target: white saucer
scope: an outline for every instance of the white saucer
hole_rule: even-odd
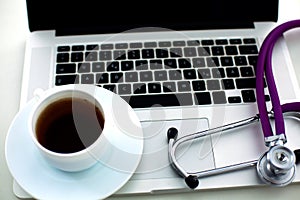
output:
[[[138,132],[137,126],[133,129],[135,138],[134,144],[138,144],[133,148],[128,145],[124,144],[119,148],[131,148],[129,149],[121,149],[124,152],[129,152],[135,156],[131,158],[129,162],[125,157],[118,161],[119,164],[126,163],[126,170],[118,169],[116,167],[104,164],[99,162],[94,166],[84,171],[73,173],[60,171],[48,165],[41,155],[40,155],[26,130],[28,130],[27,119],[31,109],[36,100],[34,98],[17,114],[9,129],[6,140],[5,149],[6,160],[9,169],[13,177],[21,187],[33,197],[39,199],[70,199],[74,200],[79,199],[103,199],[111,195],[121,188],[130,178],[135,171],[140,161],[143,149],[143,137],[142,128]],[[135,115],[134,111],[129,107],[127,103],[117,96],[113,95],[120,107],[126,107],[130,115]],[[120,149],[111,154],[108,163],[115,163],[120,157]],[[107,95],[108,94],[106,90],[99,88],[95,93],[95,97],[112,96],[111,94]],[[128,133],[125,137],[120,127],[115,126],[114,130],[120,133],[123,138],[128,138]],[[138,120],[133,123],[140,124]],[[126,122],[127,119],[122,119]],[[138,137],[138,143],[136,140]]]

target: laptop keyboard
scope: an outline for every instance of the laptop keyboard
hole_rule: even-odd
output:
[[[234,38],[230,39],[213,39],[178,41],[138,42],[128,43],[111,43],[80,45],[57,45],[55,85],[57,86],[69,84],[93,84],[105,88],[118,94],[134,108],[145,108],[155,106],[187,106],[196,105],[229,104],[251,103],[256,102],[255,91],[255,69],[258,53],[258,46],[255,38]]]

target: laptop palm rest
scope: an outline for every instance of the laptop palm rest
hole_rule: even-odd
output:
[[[185,135],[208,129],[208,120],[203,118],[204,119],[193,119],[177,120],[142,122],[142,126],[144,131],[144,152],[140,163],[134,175],[131,179],[134,180],[143,180],[169,178],[176,178],[179,176],[173,170],[168,158],[168,149],[167,132],[170,127],[174,127],[179,130],[178,137],[181,137]],[[196,171],[214,168],[214,158],[212,150],[212,144],[210,135],[199,139],[186,142],[178,146],[176,153],[178,161],[187,171]]]

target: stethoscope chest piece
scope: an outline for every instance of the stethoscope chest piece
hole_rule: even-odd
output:
[[[295,156],[294,152],[287,148],[281,145],[278,145],[271,147],[269,151],[262,155],[257,164],[257,170],[258,174],[262,181],[270,185],[277,186],[283,186],[287,185],[292,182],[295,177],[296,166],[295,163]]]

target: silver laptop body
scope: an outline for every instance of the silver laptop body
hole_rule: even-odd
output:
[[[173,59],[178,63],[185,55],[191,63],[199,57],[200,48],[207,47],[211,41],[218,47],[222,46],[224,53],[219,55],[217,51],[212,56],[219,59],[220,66],[207,66],[210,58],[205,58],[206,66],[200,67],[210,69],[215,68],[219,69],[227,61],[220,56],[231,56],[224,45],[235,46],[241,51],[233,41],[240,39],[242,45],[253,45],[246,43],[247,39],[254,39],[254,43],[259,48],[264,38],[276,24],[278,5],[278,0],[269,1],[265,3],[258,1],[230,1],[225,3],[218,1],[210,1],[202,6],[195,6],[191,1],[183,5],[168,4],[170,8],[162,6],[155,1],[149,5],[117,5],[127,9],[128,17],[124,15],[119,17],[113,10],[103,11],[110,5],[100,5],[98,10],[84,4],[83,9],[92,9],[88,12],[84,11],[80,12],[76,6],[77,2],[72,2],[76,8],[64,7],[65,3],[61,3],[60,9],[56,9],[60,1],[43,1],[44,6],[40,7],[41,2],[27,0],[29,23],[31,29],[26,46],[20,106],[23,107],[33,96],[35,89],[40,88],[45,90],[52,87],[60,87],[60,77],[66,71],[60,72],[57,65],[62,64],[58,59],[58,54],[63,53],[58,48],[70,47],[68,60],[72,60],[72,47],[84,46],[83,55],[83,60],[76,63],[90,62],[89,72],[93,72],[92,62],[87,59],[86,53],[91,51],[92,44],[97,55],[97,61],[101,61],[100,56],[101,51],[125,50],[128,59],[121,60],[120,58],[102,61],[106,64],[114,61],[120,63],[120,68],[115,71],[108,72],[108,76],[111,80],[114,73],[120,72],[122,67],[121,62],[129,60],[128,56],[132,49],[139,49],[140,59],[147,60],[149,64],[151,59],[163,59],[157,55],[152,58],[143,58],[143,50],[138,48],[149,49],[152,43],[154,52],[168,49],[170,53],[165,59]],[[235,89],[226,88],[226,82],[222,82],[222,71],[219,77],[213,77],[218,80],[219,86],[215,86],[213,81],[210,86],[206,86],[205,92],[208,92],[208,87],[212,88],[210,101],[198,106],[203,98],[195,95],[204,92],[196,90],[200,75],[192,80],[186,68],[176,67],[182,77],[178,79],[174,78],[176,86],[174,91],[172,85],[168,87],[178,100],[179,106],[170,105],[164,106],[165,101],[174,102],[168,99],[151,103],[144,107],[139,101],[147,99],[145,96],[158,95],[155,91],[157,85],[148,85],[152,83],[158,83],[162,86],[159,94],[164,93],[163,81],[156,77],[155,67],[148,66],[154,80],[144,80],[140,77],[135,81],[141,83],[146,82],[148,90],[143,93],[144,97],[136,100],[132,96],[142,96],[134,93],[134,82],[129,82],[133,94],[127,94],[125,73],[132,72],[142,73],[137,69],[137,65],[125,72],[123,79],[114,82],[115,86],[114,92],[119,93],[123,84],[125,92],[120,94],[132,104],[139,117],[144,129],[144,153],[140,164],[133,177],[116,194],[133,194],[178,191],[189,191],[182,178],[174,172],[168,160],[168,145],[166,136],[168,128],[175,127],[179,130],[179,136],[212,128],[253,116],[257,113],[255,98],[242,96],[242,90],[250,90],[247,86],[240,88],[236,88],[237,84],[235,74],[229,75],[232,67],[240,73],[247,74],[243,69],[251,65],[249,60],[240,66],[235,65],[238,61],[233,58],[233,64],[224,67],[225,78],[234,80]],[[237,163],[258,159],[266,150],[259,123],[229,133],[221,132],[213,136],[207,136],[199,140],[191,142],[181,148],[178,155],[179,162],[189,171],[198,171],[216,168]],[[289,101],[297,98],[296,89],[296,78],[283,37],[277,44],[273,55],[274,71],[280,95],[283,101]],[[243,170],[201,179],[198,189],[205,189],[261,185],[254,168],[250,168]],[[300,143],[300,138],[288,133],[288,145],[295,146]],[[20,197],[28,196],[15,181],[14,186],[14,193]],[[79,84],[91,80],[77,69],[75,73],[80,76]],[[181,94],[191,93],[192,104],[186,103],[185,97],[181,98]],[[36,8],[42,9],[49,4],[51,13],[36,12]],[[168,79],[173,68],[172,66],[166,69],[159,68],[159,72],[166,70]],[[99,83],[95,72],[93,76],[95,80],[94,84],[104,87],[105,84]],[[298,128],[293,122],[289,122],[288,131]],[[250,8],[243,11],[238,9],[248,2]],[[195,49],[198,53],[189,56],[187,50]],[[269,11],[266,17],[262,14],[267,5]],[[71,13],[75,13],[80,16],[65,17]],[[205,70],[201,75],[206,84]],[[248,74],[249,78],[253,81],[256,76]],[[172,51],[182,49],[182,54]],[[211,51],[219,49],[208,46]],[[295,180],[299,182],[300,178],[298,174]],[[62,17],[59,23],[56,16]],[[256,8],[256,12],[251,12],[252,8]],[[173,58],[171,53],[178,53]],[[219,97],[218,90],[223,90]],[[89,12],[91,17],[85,17]],[[258,56],[256,51],[252,56]],[[238,10],[231,10],[232,6]],[[66,21],[73,18],[73,22]],[[148,97],[157,101],[157,98]],[[160,76],[164,78],[163,71]],[[94,22],[99,22],[96,27]],[[98,16],[97,20],[92,18]],[[41,22],[48,22],[48,25]],[[222,25],[219,30],[218,25]],[[150,86],[154,91],[150,91]],[[223,12],[227,9],[228,13]]]

